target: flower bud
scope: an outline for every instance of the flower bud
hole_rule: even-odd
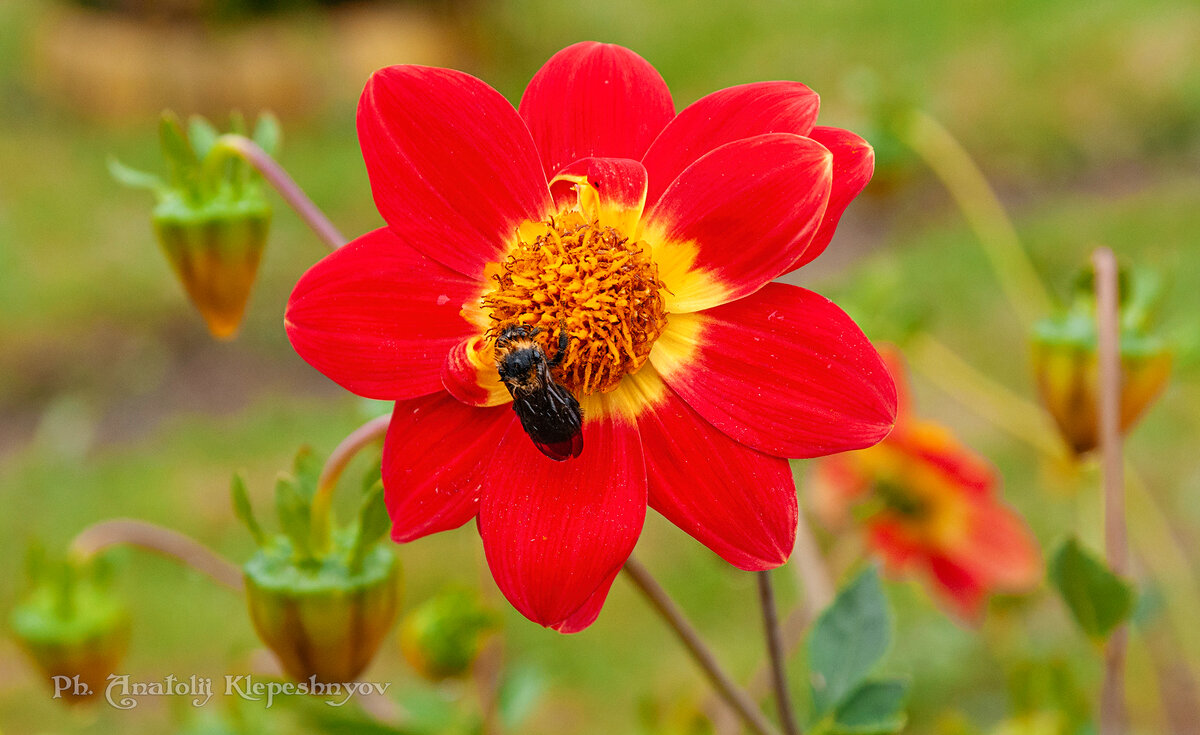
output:
[[[243,482],[235,476],[232,495],[237,515],[251,531],[260,549],[243,567],[249,611],[261,640],[276,654],[284,670],[298,681],[314,678],[325,683],[354,681],[371,661],[396,618],[400,594],[400,567],[391,549],[378,544],[390,528],[381,486],[377,479],[366,490],[357,523],[331,532],[329,519],[312,511],[320,467],[305,450],[297,458],[295,474],[282,476],[276,484],[276,503],[283,532],[269,537],[255,521]]]
[[[220,143],[217,131],[201,117],[191,119],[187,136],[177,118],[167,113],[159,126],[162,149],[171,173],[169,180],[134,170],[111,160],[110,169],[115,178],[127,185],[154,190],[158,201],[153,214],[153,228],[168,262],[214,337],[221,339],[233,338],[240,326],[267,237],[272,211],[263,194],[260,177]],[[278,124],[269,114],[260,118],[253,139],[270,154],[278,143]],[[232,132],[242,134],[244,125],[239,115],[233,115]]]
[[[1099,380],[1095,303],[1089,275],[1081,278],[1072,307],[1062,314],[1044,319],[1035,326],[1032,341],[1033,368],[1040,396],[1066,442],[1078,456],[1097,447],[1099,421],[1097,404]],[[1121,272],[1120,335],[1121,386],[1120,403],[1120,429],[1124,434],[1137,422],[1166,386],[1171,371],[1172,355],[1164,340],[1150,333],[1147,327],[1158,293],[1156,281],[1144,275],[1134,278]]]
[[[408,614],[401,622],[399,637],[400,648],[405,658],[414,669],[425,678],[434,681],[466,675],[479,655],[485,638],[500,626],[500,618],[496,613],[484,606],[477,595],[461,590],[450,590],[432,598]]]
[[[16,638],[46,679],[55,697],[71,704],[91,700],[104,690],[107,678],[119,664],[127,650],[131,626],[127,608],[109,590],[102,563],[81,567],[62,562],[48,563],[39,557],[38,561],[30,565],[33,586],[30,592],[11,612],[10,624]]]
[[[354,681],[371,661],[395,619],[399,602],[399,563],[388,549],[376,548],[370,552],[357,574],[331,558],[318,567],[298,566],[291,561],[289,550],[276,548],[274,552],[262,549],[244,567],[248,604],[253,624],[261,639],[276,655],[285,671],[293,678],[302,681],[312,677],[323,683]]]

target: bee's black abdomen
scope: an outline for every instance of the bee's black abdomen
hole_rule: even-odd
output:
[[[498,374],[513,398],[513,408],[530,438],[540,451],[553,460],[562,461],[579,456],[582,450],[582,413],[579,403],[569,390],[555,380],[549,368],[561,362],[566,346],[566,331],[561,332],[558,352],[553,361],[548,360],[540,345],[532,339],[538,331],[521,325],[504,329],[496,340]]]
[[[568,390],[551,379],[543,384],[544,388],[527,395],[514,395],[513,409],[517,414],[524,429],[539,450],[552,459],[560,461],[579,456],[582,450],[582,412],[578,402]]]

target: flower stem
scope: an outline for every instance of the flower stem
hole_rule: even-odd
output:
[[[1098,412],[1100,419],[1100,447],[1103,471],[1104,498],[1105,546],[1107,561],[1114,574],[1125,575],[1128,571],[1128,551],[1125,520],[1124,469],[1119,421],[1121,372],[1119,346],[1118,284],[1115,257],[1110,249],[1101,247],[1095,250],[1092,257],[1096,288],[1099,381]],[[1125,731],[1124,678],[1125,657],[1128,640],[1128,627],[1122,624],[1112,635],[1105,650],[1105,675],[1101,697],[1099,721],[1101,735],[1118,735]]]
[[[756,574],[769,656],[772,670],[772,679],[780,720],[786,735],[799,735],[800,731],[796,723],[786,676],[785,655],[769,571],[763,571]]]
[[[781,648],[785,658],[794,654],[799,647],[807,628],[820,612],[832,602],[835,596],[835,589],[830,574],[803,510],[799,514],[796,540],[789,566],[794,568],[803,593],[800,603],[789,612],[781,627]],[[753,701],[762,701],[772,689],[773,662],[767,662],[755,672],[746,689]],[[720,702],[706,702],[705,711],[714,712],[721,718],[717,723],[717,732],[735,732],[728,709],[720,707]]]
[[[242,135],[226,134],[218,138],[211,151],[208,165],[219,165],[227,155],[236,155],[253,165],[305,223],[332,251],[345,244],[347,240],[282,167],[265,151],[252,140]]]
[[[154,524],[139,520],[118,518],[100,522],[86,528],[78,534],[70,544],[69,553],[72,558],[86,560],[112,546],[123,545],[139,547],[176,560],[201,572],[220,584],[239,592],[243,589],[242,575],[238,567],[201,543],[176,531]]]
[[[722,669],[711,652],[679,609],[643,566],[632,555],[624,564],[624,570],[634,584],[676,634],[725,701],[736,711],[749,728],[759,735],[779,735],[778,731],[771,725],[747,694],[738,688],[729,676]]]
[[[322,469],[311,506],[311,525],[314,548],[318,553],[325,553],[329,550],[331,521],[330,516],[334,492],[342,472],[359,451],[385,435],[391,418],[389,413],[370,420],[352,432],[333,450]]]
[[[1041,408],[972,366],[930,334],[921,334],[913,339],[907,356],[915,369],[928,377],[937,385],[997,427],[1028,444],[1045,455],[1057,459],[1066,459],[1065,449],[1048,417]]]
[[[995,193],[970,155],[947,129],[930,116],[914,110],[906,125],[901,125],[899,133],[904,142],[920,155],[940,179],[960,208],[971,227],[975,232],[1009,302],[1028,327],[1050,311],[1052,301],[1030,260],[1020,243],[1012,223]]]

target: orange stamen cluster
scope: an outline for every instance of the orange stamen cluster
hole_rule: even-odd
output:
[[[516,323],[541,328],[537,339],[551,359],[557,354],[559,329],[565,327],[569,335],[567,351],[554,377],[579,396],[614,390],[623,376],[640,370],[667,321],[657,268],[640,243],[632,242],[616,230],[585,219],[577,212],[566,212],[546,222],[546,232],[531,242],[518,241],[493,277],[497,286],[481,300],[493,320],[487,336],[493,340],[503,329]]]

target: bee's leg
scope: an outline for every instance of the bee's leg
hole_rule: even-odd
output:
[[[560,365],[564,359],[568,345],[569,336],[564,323],[560,321],[559,328],[559,339],[558,348],[554,358],[547,363],[548,367],[554,368]]]

